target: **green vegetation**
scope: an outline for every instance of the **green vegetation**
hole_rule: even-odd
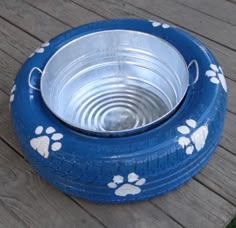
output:
[[[227,228],[236,228],[236,215],[226,227]]]

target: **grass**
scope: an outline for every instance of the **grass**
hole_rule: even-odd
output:
[[[227,228],[236,228],[236,215],[226,227]]]

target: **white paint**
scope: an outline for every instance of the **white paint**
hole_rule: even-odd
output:
[[[29,57],[29,58],[33,57],[35,53],[34,52],[30,54]]]
[[[124,196],[122,197],[129,195],[129,194],[131,195],[135,195],[140,193],[141,191],[142,190],[138,187],[127,183],[125,184],[124,184],[120,187],[117,189],[116,188],[115,194],[119,196]]]
[[[211,82],[215,84],[219,84],[221,82],[217,79],[219,78],[213,77],[210,79]]]
[[[179,145],[184,149],[184,148],[190,144],[190,139],[186,137],[182,136],[184,137],[180,137],[178,140]]]
[[[162,24],[162,27],[165,29],[171,27],[167,24]]]
[[[36,51],[32,53],[29,57],[30,58],[33,56],[35,55],[33,54],[37,54],[35,53],[40,54],[44,53],[46,47],[47,47],[51,44],[48,42],[41,44],[41,46],[35,50]]]
[[[46,133],[49,134],[54,133],[56,131],[55,128],[51,127],[49,127],[46,129]]]
[[[218,76],[223,88],[225,91],[226,93],[227,91],[227,86],[225,78],[223,74],[224,73],[219,73]]]
[[[178,140],[178,144],[184,149],[186,154],[189,155],[191,155],[194,151],[195,148],[198,152],[199,151],[205,146],[205,144],[208,134],[208,126],[204,125],[195,130],[196,126],[197,128],[197,123],[196,121],[192,119],[189,119],[185,121],[188,126],[183,125],[177,128],[177,129],[180,133],[185,135],[186,136],[181,136]],[[186,135],[185,131],[183,131],[183,127],[189,128],[188,129],[189,133]],[[194,130],[192,134],[190,129]]]
[[[187,155],[191,155],[192,154],[194,150],[194,146],[192,145],[188,146],[186,149],[186,153]]]
[[[207,72],[206,70],[206,75],[209,77],[215,77],[216,76],[216,72],[212,71],[213,70],[208,70]]]
[[[220,72],[219,71],[218,67],[214,64],[210,64],[210,68],[216,72]]]
[[[11,93],[10,96],[10,103],[12,103],[14,101],[15,95],[14,93],[16,89],[16,86],[13,81],[13,85],[12,88],[10,92]]]
[[[224,74],[223,69],[222,70],[221,66],[219,66],[219,69],[222,74]]]
[[[159,22],[153,20],[149,20],[149,22],[151,22],[153,27],[157,27],[160,26],[165,29],[169,28],[170,26],[167,24],[163,23],[163,24]]]
[[[118,184],[123,183],[124,179],[122,176],[118,175],[113,177],[113,182]]]
[[[155,21],[152,23],[153,27],[157,27],[161,25],[161,23],[159,22],[155,22]]]
[[[13,102],[14,100],[14,94],[11,94],[10,97],[10,102]]]
[[[225,92],[227,93],[227,86],[223,71],[221,67],[220,66],[218,67],[214,64],[210,64],[210,68],[212,69],[208,70],[207,70],[205,74],[210,78],[210,80],[212,83],[218,85],[216,84],[221,84]]]
[[[37,53],[43,53],[44,52],[44,48],[40,48],[42,47],[39,48],[34,51]]]
[[[204,125],[199,128],[191,135],[191,139],[193,143],[194,144],[197,151],[200,151],[205,145],[206,139],[208,135],[208,127]]]
[[[142,178],[135,183],[137,186],[141,186],[145,184],[146,183],[146,179],[144,178]]]
[[[11,94],[12,93],[15,91],[16,87],[16,85],[14,84],[11,90]]]
[[[124,183],[124,177],[123,177],[119,175],[113,177],[113,182],[108,183],[107,185],[109,188],[116,189],[114,193],[115,193],[115,195],[124,197],[125,196],[130,195],[134,195],[138,194],[142,191],[140,187],[146,183],[146,179],[144,178],[139,179],[139,176],[133,172],[134,173],[130,173],[127,178],[128,179],[128,183]],[[116,182],[118,181],[119,183]],[[117,185],[119,184],[120,186]]]
[[[42,44],[41,47],[46,47],[50,45],[50,43],[48,42],[46,42]]]
[[[48,148],[49,146],[50,140],[48,136],[39,136],[41,137],[34,138],[30,140],[30,144],[32,148],[38,152],[39,154],[45,158],[48,158],[49,154]]]
[[[35,134],[39,135],[40,134],[42,133],[43,129],[43,127],[42,126],[38,126],[35,130]]]
[[[113,182],[109,182],[111,183],[108,183],[108,187],[111,188],[117,188],[117,184]]]
[[[177,128],[177,129],[180,133],[185,134],[189,134],[190,132],[190,130],[188,126],[183,125]]]
[[[51,146],[52,151],[57,151],[61,149],[62,145],[60,142],[54,142]]]
[[[156,27],[161,25],[161,23],[153,20],[149,20],[147,21],[151,22],[153,27]]]
[[[63,135],[60,133],[56,133],[52,135],[51,139],[55,140],[59,140],[63,138]]]
[[[138,180],[139,178],[139,176],[134,173],[130,173],[128,176],[128,182],[132,183]]]
[[[44,134],[43,131],[44,130],[42,126],[38,126],[35,130],[35,134],[39,136],[34,138],[33,137],[30,141],[30,144],[32,148],[45,158],[48,158],[49,156],[49,146],[53,152],[54,150],[55,152],[60,150],[62,146],[61,142],[57,142],[64,137],[63,136],[61,133],[56,133],[52,135],[51,135],[55,130],[54,128],[50,127],[47,128]],[[52,140],[57,141],[52,143]]]
[[[187,119],[189,120],[186,120],[186,123],[189,127],[194,128],[195,128],[197,124],[195,120],[191,119]]]

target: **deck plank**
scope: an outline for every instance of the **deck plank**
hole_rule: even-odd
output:
[[[219,0],[213,0],[215,1],[209,0],[172,0],[174,1],[184,5],[185,6],[189,7],[206,14],[224,21],[233,25],[236,25],[236,5],[231,2]]]
[[[71,1],[59,0],[43,1],[25,0],[23,1],[37,8],[50,15],[52,15],[58,20],[62,21],[62,22],[74,27],[94,21],[101,20],[101,16],[98,15],[79,6],[73,2]]]
[[[189,8],[176,2],[172,2],[169,0],[148,0],[144,1],[138,0],[124,0],[127,2],[138,7],[143,9],[151,13],[156,14],[166,19],[173,21],[180,24],[185,28],[189,29],[190,31],[194,31],[203,35],[209,39],[218,42],[218,43],[233,49],[236,50],[236,39],[233,38],[236,37],[236,33],[235,26],[229,24],[225,22],[215,18],[209,16],[205,14]],[[226,34],[230,34],[230,36],[226,36]]]
[[[149,0],[145,1],[135,0],[127,0],[116,2],[118,1],[110,0],[97,1],[95,0],[86,1],[80,0],[72,0],[75,2],[102,15],[107,12],[109,13],[110,17],[131,17],[135,16],[137,11],[139,14],[141,9],[142,13],[142,17],[148,18],[152,19],[155,15],[171,22],[175,24],[179,24],[184,28],[190,31],[194,32],[211,40],[213,40],[230,48],[236,49],[236,42],[233,38],[236,33],[235,27],[227,23],[182,5],[176,2],[172,2],[168,0]],[[226,38],[225,33],[233,35]],[[117,11],[119,13],[117,16]]]
[[[73,0],[83,7],[84,7],[108,18],[127,18],[131,17],[151,19],[155,20],[159,20],[163,22],[171,23],[177,26],[193,35],[197,38],[201,40],[213,53],[217,58],[221,64],[223,68],[226,75],[231,79],[236,81],[236,66],[235,62],[236,56],[236,52],[220,45],[206,38],[200,34],[187,28],[182,26],[181,20],[175,21],[177,20],[171,21],[169,17],[164,18],[166,19],[161,18],[157,13],[151,13],[137,7],[124,2],[124,1],[109,0],[103,1],[91,0],[87,1],[79,0]],[[47,8],[42,5],[40,10],[47,11]],[[51,14],[54,16],[56,14]],[[69,24],[72,26],[74,24]],[[197,32],[200,30],[196,30]],[[31,1],[33,0],[26,0]]]
[[[220,144],[225,148],[230,151],[234,154],[236,155],[236,144],[235,146],[236,138],[236,118],[234,114],[228,112],[226,116],[225,122],[224,133],[221,140]]]
[[[159,197],[153,199],[152,202],[156,205],[169,213],[173,217],[181,223],[185,227],[197,228],[201,227],[212,228],[224,227],[230,220],[235,213],[235,208],[229,203],[193,179],[188,182],[182,187],[166,195]]]
[[[21,62],[25,61],[28,56],[41,44],[41,42],[23,31],[16,27],[10,24],[6,21],[1,18],[0,19],[0,41],[1,39],[0,45],[0,49],[7,53],[17,60],[17,61]]]
[[[8,146],[0,139],[0,186],[1,184],[0,193],[0,202],[2,202],[1,207],[5,207],[5,215],[10,211],[18,216],[22,222],[20,227],[25,227],[23,223],[30,227],[78,227],[78,225],[83,225],[83,227],[105,227],[88,214],[69,198],[44,182],[34,173],[31,167]],[[8,220],[12,220],[12,216],[9,216]],[[2,99],[1,94],[0,97]]]
[[[224,1],[230,2],[234,4],[236,4],[236,0],[226,0]]]
[[[21,66],[20,63],[16,62],[15,59],[14,59],[2,51],[0,49],[0,60],[1,72],[0,83],[0,87],[4,92],[8,94],[10,92],[11,86],[13,82],[14,78],[14,73],[16,74],[20,67]]]
[[[10,228],[15,227],[19,228],[24,227],[29,227],[24,221],[11,211],[5,207],[4,201],[0,200],[0,215],[1,213],[0,220],[0,227],[5,228]]]
[[[98,218],[106,225],[113,228],[119,228],[123,227],[128,228],[145,228],[143,227],[152,228],[168,228],[183,227],[169,217],[159,209],[148,201],[144,202],[133,203],[121,205],[116,205],[96,204],[85,201],[78,199],[76,199],[82,206],[92,213]]]
[[[235,82],[234,82],[231,80],[227,79],[228,93],[228,110],[229,110],[234,114],[236,114],[236,101],[235,103],[236,99],[236,86]]]
[[[132,6],[128,5],[123,5],[124,3],[112,0],[107,1],[107,5],[103,1],[99,2],[95,0],[91,0],[89,1],[81,1],[80,3],[82,6],[90,9],[109,18],[118,17],[143,17],[155,19],[159,19],[154,17],[149,13],[145,12],[144,10],[138,9]],[[193,33],[193,34],[208,46],[219,60],[224,70],[226,75],[231,79],[236,81],[236,65],[234,60],[236,59],[236,52],[233,51],[200,36]],[[84,18],[84,14],[78,17],[75,11],[69,11],[68,6],[62,11],[55,11],[50,8],[45,2],[37,1],[37,7],[41,10],[51,15],[58,20],[62,18],[66,17],[66,22],[71,26],[76,26],[80,25],[81,21],[80,17]],[[41,16],[38,18],[43,17],[44,13],[38,11],[39,10],[31,8],[31,11],[27,12],[33,15],[35,10]],[[49,1],[51,8],[59,4],[54,1]],[[10,28],[19,34],[21,33],[15,28]],[[47,41],[44,39],[44,35],[38,37],[43,41]],[[32,0],[25,0],[31,4],[35,2]],[[86,14],[92,13],[88,10],[83,12]],[[103,18],[97,15],[98,20]],[[23,23],[22,22],[16,24],[19,26]],[[36,23],[40,26],[40,22],[36,21]],[[43,29],[49,29],[50,31],[50,26]],[[75,5],[76,9],[81,7]],[[31,27],[31,22],[28,22]],[[13,41],[15,39],[9,38]],[[25,26],[27,27],[23,29],[25,29],[30,26]],[[86,21],[90,23],[90,20]],[[95,19],[95,16],[92,18]],[[19,48],[20,46],[16,47]]]
[[[0,0],[0,16],[5,18],[10,22],[17,25],[18,27],[35,37],[46,41],[56,35],[70,28],[68,26],[49,16],[37,10],[31,6],[21,0]]]
[[[208,165],[203,168],[195,178],[195,179],[199,181],[209,188],[212,189],[220,195],[222,196],[236,206],[236,183],[235,179],[236,175],[236,156],[235,156],[224,149],[220,147],[218,147],[215,153],[215,154],[209,162]]]

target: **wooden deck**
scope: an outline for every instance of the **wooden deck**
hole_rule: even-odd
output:
[[[210,228],[225,227],[236,214],[236,51],[236,0],[230,0],[78,0],[0,0],[0,7],[0,154],[0,227],[87,227],[136,228],[169,227]],[[11,128],[8,110],[9,93],[12,82],[20,66],[39,44],[72,27],[97,20],[122,17],[146,18],[169,23],[188,31],[205,43],[212,51],[220,62],[225,72],[228,84],[229,98],[224,134],[220,144],[209,164],[196,176],[182,187],[168,194],[145,202],[122,205],[100,205],[67,196],[47,184],[38,177],[24,158]]]

